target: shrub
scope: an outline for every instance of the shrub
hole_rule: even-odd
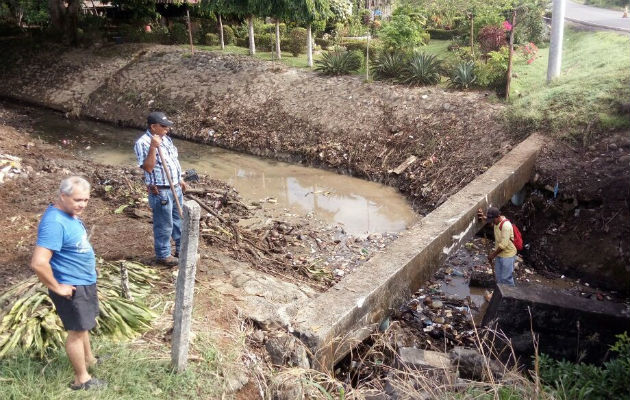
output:
[[[433,28],[434,29],[429,29],[425,32],[429,33],[430,39],[443,40],[452,40],[457,33],[456,31],[452,30],[441,29]]]
[[[454,70],[450,78],[450,86],[460,89],[466,89],[470,87],[476,80],[474,68],[475,64],[471,61],[465,61],[467,62],[462,62],[456,65]]]
[[[478,42],[483,53],[486,54],[492,51],[497,51],[507,44],[506,36],[505,31],[503,28],[496,26],[486,26],[481,29],[478,35]]]
[[[320,60],[316,60],[316,70],[326,75],[341,75],[348,74],[357,70],[360,68],[362,59],[360,53],[356,52],[342,51],[330,51],[322,54],[322,58]]]
[[[397,80],[403,76],[406,66],[406,58],[404,53],[400,51],[395,52],[383,52],[375,61],[372,69],[375,79],[382,80],[388,80],[386,79]]]
[[[295,57],[306,52],[307,38],[307,31],[305,28],[297,27],[292,29],[289,35],[288,46],[287,44],[286,48]]]
[[[188,33],[187,29],[185,24],[176,22],[171,25],[169,30],[170,34],[170,39],[172,44],[184,44],[189,42]]]
[[[260,51],[271,51],[273,46],[275,46],[275,34],[266,33],[262,33],[260,34],[255,36],[256,47],[260,49],[262,50]]]
[[[216,46],[220,44],[219,41],[219,37],[217,34],[213,33],[206,33],[205,35],[204,42],[206,45],[211,46]]]
[[[543,354],[540,358],[540,378],[543,383],[550,386],[556,398],[571,399],[617,399],[628,398],[628,382],[630,382],[630,337],[626,333],[615,336],[619,339],[610,349],[618,356],[601,367],[587,364],[576,364],[566,361],[559,361],[553,360]]]
[[[420,53],[413,56],[404,71],[404,82],[409,84],[420,85],[429,85],[438,83],[440,81],[441,61],[437,59],[435,55],[433,55],[422,53]]]
[[[509,53],[509,49],[507,47],[503,47],[500,51],[493,51],[488,53],[488,58],[486,62],[478,61],[475,64],[476,86],[487,88],[498,90],[496,91],[503,94],[505,88],[507,75]]]
[[[397,15],[393,15],[391,21],[385,23],[381,31],[379,36],[383,41],[386,47],[394,50],[401,49],[412,49],[420,45],[425,44],[428,39],[428,35],[424,31],[421,25],[412,20],[412,18],[408,15],[401,14]]]
[[[537,44],[541,44],[549,40],[550,32],[547,26],[541,16],[543,10],[532,6],[524,13],[522,13],[517,17],[519,21],[515,28],[515,43],[523,43],[532,42]]]
[[[526,60],[527,64],[531,64],[535,59],[538,51],[538,47],[533,43],[530,42],[522,47],[521,51]]]
[[[332,41],[328,39],[320,38],[315,38],[315,41],[316,45],[320,46],[323,50],[328,50],[332,45]]]
[[[236,40],[236,45],[240,47],[249,48],[249,41],[248,37],[243,38],[237,37]]]
[[[355,51],[353,50],[361,51],[364,55],[365,53],[367,44],[367,40],[349,39],[343,41],[342,45],[348,49],[348,51]]]
[[[235,35],[234,31],[231,26],[227,25],[223,25],[224,44],[227,45],[235,43]]]

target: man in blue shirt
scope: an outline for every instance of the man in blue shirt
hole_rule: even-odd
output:
[[[31,266],[42,283],[48,287],[50,296],[67,333],[66,352],[74,370],[75,378],[70,387],[74,390],[100,389],[106,386],[106,382],[89,375],[87,367],[95,364],[97,360],[92,354],[88,330],[94,329],[99,311],[96,284],[95,254],[88,240],[86,229],[79,218],[87,205],[90,195],[90,185],[84,178],[74,176],[64,179],[60,185],[60,195],[56,202],[48,207],[40,221],[36,246],[31,261]]]
[[[171,139],[167,134],[173,123],[161,112],[153,112],[148,115],[147,122],[148,127],[144,134],[136,141],[134,148],[139,167],[143,169],[145,181],[149,195],[149,204],[153,212],[154,247],[157,264],[171,267],[177,265],[180,246],[181,230],[181,219],[166,174],[167,168],[173,182],[180,204],[183,204],[183,193],[185,186],[182,176],[182,171],[178,158],[178,152]],[[170,237],[175,243],[175,256],[171,255]],[[161,160],[158,154],[160,148],[165,160]]]

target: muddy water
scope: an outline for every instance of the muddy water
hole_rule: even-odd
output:
[[[341,225],[348,234],[359,235],[369,233],[400,232],[416,221],[417,216],[403,197],[393,188],[327,171],[264,159],[196,143],[175,139],[183,170],[194,169],[199,173],[227,182],[236,188],[244,199],[277,205],[297,214],[311,213],[315,217],[328,223]],[[71,121],[51,112],[38,111],[32,115],[35,128],[41,138],[72,150],[96,162],[112,165],[137,166],[132,144],[143,132],[90,121]]]

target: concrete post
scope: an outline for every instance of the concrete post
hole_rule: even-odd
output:
[[[184,211],[179,262],[179,270],[176,285],[176,294],[174,314],[174,325],[173,329],[171,358],[173,367],[179,372],[186,370],[192,314],[193,301],[199,233],[200,207],[196,202],[189,200],[184,203]]]
[[[565,0],[553,0],[552,21],[551,36],[549,54],[547,77],[547,83],[550,83],[552,80],[560,75],[562,55],[563,37],[564,24],[566,4]]]

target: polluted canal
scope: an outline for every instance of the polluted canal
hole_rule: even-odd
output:
[[[224,181],[235,188],[245,200],[263,205],[274,204],[292,213],[309,215],[328,224],[338,225],[345,233],[356,236],[374,233],[393,233],[403,231],[419,219],[406,200],[394,188],[328,171],[256,157],[219,148],[177,139],[173,140],[179,151],[180,161],[184,170],[192,169],[211,178]],[[39,110],[32,113],[33,124],[37,134],[43,139],[69,149],[86,158],[105,165],[131,166],[137,164],[132,145],[143,132],[137,129],[121,128],[106,124],[90,121],[66,120],[56,113]]]

